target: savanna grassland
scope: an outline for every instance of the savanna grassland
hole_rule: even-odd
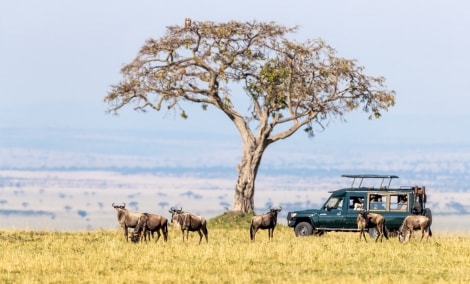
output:
[[[435,232],[431,240],[420,242],[417,238],[401,245],[396,238],[377,243],[369,239],[368,243],[358,241],[358,233],[329,233],[320,237],[296,238],[291,228],[283,226],[276,227],[273,241],[268,241],[267,231],[259,231],[255,242],[249,241],[248,227],[231,226],[212,220],[209,224],[209,243],[198,244],[198,235],[191,232],[189,242],[183,243],[180,231],[170,226],[168,243],[162,241],[136,244],[125,241],[121,229],[81,232],[23,231],[18,230],[0,231],[1,254],[0,259],[0,283],[299,283],[303,282],[326,283],[455,283],[470,282],[470,234],[454,232]]]

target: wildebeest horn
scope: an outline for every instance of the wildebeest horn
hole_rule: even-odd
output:
[[[275,211],[273,210],[280,211],[282,210],[282,207],[280,206],[276,206],[272,205],[270,208],[270,210],[271,210]]]
[[[115,203],[113,201],[112,206],[113,207],[115,207]]]
[[[177,207],[174,206],[170,208],[169,212],[172,213],[180,211],[179,212],[183,211],[182,210],[182,207],[181,206],[177,206]]]

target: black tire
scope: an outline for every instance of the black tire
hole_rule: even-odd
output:
[[[421,214],[429,218],[431,222],[432,225],[432,214],[431,209],[427,208],[426,207],[423,211],[423,214]]]
[[[313,231],[313,227],[310,223],[306,222],[301,222],[296,225],[294,230],[297,237],[302,236],[308,236],[312,235]]]
[[[429,218],[431,223],[432,226],[432,214],[431,209],[427,208],[426,207],[423,211],[423,215]],[[429,229],[429,236],[433,237],[432,236],[432,234],[431,227]]]

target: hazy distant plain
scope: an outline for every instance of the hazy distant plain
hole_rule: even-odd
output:
[[[57,130],[46,130],[35,133],[7,129],[0,140],[0,228],[71,230],[107,229],[118,227],[111,203],[126,203],[131,210],[150,212],[168,216],[168,208],[180,204],[184,209],[210,218],[232,208],[235,184],[237,177],[236,166],[239,161],[241,149],[238,140],[220,136],[206,136],[204,140],[190,140],[174,133],[153,135],[143,132],[112,132]],[[350,148],[338,147],[333,143],[318,144],[313,140],[306,143],[301,141],[292,148],[292,143],[280,143],[269,148],[262,163],[256,184],[255,201],[255,211],[261,213],[267,210],[271,204],[280,204],[283,208],[279,221],[285,223],[285,215],[290,210],[320,207],[328,195],[328,191],[348,186],[351,182],[339,176],[346,173],[372,173],[395,174],[401,176],[393,185],[425,185],[428,190],[428,205],[436,217],[434,222],[436,229],[469,230],[470,226],[467,220],[470,209],[470,147],[466,145],[401,144],[379,147],[371,143],[351,142]]]

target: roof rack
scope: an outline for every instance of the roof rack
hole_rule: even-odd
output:
[[[383,184],[386,179],[388,179],[388,183],[387,188],[390,187],[391,182],[393,179],[397,179],[400,178],[396,175],[388,175],[368,174],[343,174],[342,177],[353,178],[353,181],[351,185],[351,188],[353,188],[356,179],[360,179],[360,182],[358,187],[361,187],[362,184],[364,179],[382,179],[382,181],[380,187],[381,189],[383,186]]]

